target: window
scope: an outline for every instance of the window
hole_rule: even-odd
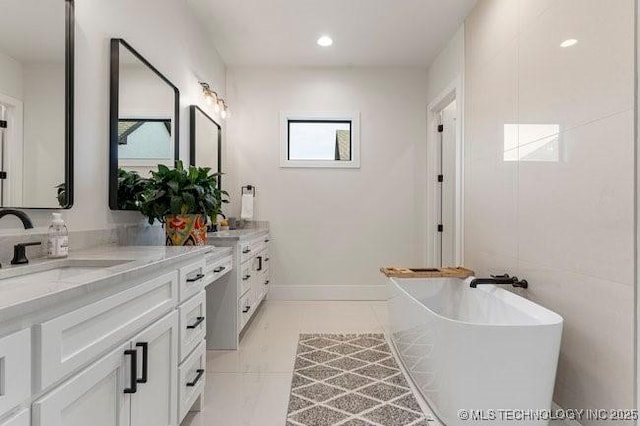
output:
[[[314,167],[355,168],[359,167],[359,122],[357,113],[309,114],[292,114],[282,113],[281,118],[281,167]]]

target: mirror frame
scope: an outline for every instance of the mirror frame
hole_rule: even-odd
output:
[[[197,166],[196,143],[197,145],[196,124],[196,114],[199,112],[216,126],[218,130],[217,146],[218,156],[217,173],[222,173],[222,129],[221,125],[197,105],[190,105],[190,165]],[[222,176],[218,176],[218,188],[222,190]]]
[[[110,141],[109,176],[109,206],[111,210],[124,211],[136,211],[134,210],[123,210],[118,208],[118,202],[117,198],[118,190],[118,131],[119,109],[119,81],[120,49],[122,45],[125,48],[146,66],[162,80],[174,90],[174,162],[180,159],[179,153],[180,143],[179,138],[180,128],[179,124],[180,120],[180,94],[179,89],[175,85],[128,43],[123,38],[111,38],[110,45],[110,121],[109,125]]]
[[[75,13],[74,0],[65,0],[65,6],[65,100],[64,104],[65,112],[65,136],[64,140],[65,148],[65,170],[64,174],[65,178],[65,204],[57,206],[45,207],[13,206],[4,206],[0,208],[9,208],[39,210],[49,210],[68,209],[72,208],[74,201],[74,104],[75,64]]]

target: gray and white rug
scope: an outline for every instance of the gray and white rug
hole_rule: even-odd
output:
[[[293,376],[286,426],[432,426],[431,419],[424,414],[394,358],[383,334],[300,334]]]

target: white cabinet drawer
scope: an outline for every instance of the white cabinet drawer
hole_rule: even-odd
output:
[[[203,259],[199,261],[184,267],[180,268],[180,292],[179,299],[181,303],[203,290],[206,276],[205,265],[205,260]]]
[[[205,270],[206,276],[205,281],[205,285],[211,284],[229,272],[233,269],[233,256],[227,256],[223,258],[211,263],[206,266]]]
[[[4,421],[0,423],[0,426],[30,426],[30,411],[25,409],[17,414]]]
[[[249,289],[251,285],[252,279],[251,281],[253,271],[252,270],[252,266],[250,262],[246,262],[246,263],[242,265],[240,277],[239,276],[240,289],[239,293],[242,297]]]
[[[180,360],[184,359],[188,354],[192,352],[195,347],[202,342],[206,334],[206,322],[205,318],[206,308],[206,293],[203,291],[179,307],[180,318]]]
[[[240,245],[241,263],[245,262],[265,248],[269,240],[269,235],[265,235],[246,242],[242,242]]]
[[[179,368],[179,423],[182,421],[197,398],[203,394],[205,384],[206,368],[206,348],[204,340],[197,348],[183,363]]]
[[[36,364],[39,368],[38,389],[43,389],[116,345],[130,336],[136,329],[140,329],[174,308],[177,303],[178,272],[171,272],[137,286],[51,320],[37,326],[39,355]]]
[[[253,305],[253,292],[250,288],[240,299],[238,303],[238,318],[240,326],[241,331],[251,317],[253,313],[254,306]]]
[[[30,329],[25,329],[0,339],[0,416],[4,415],[30,397],[31,391],[31,334]]]

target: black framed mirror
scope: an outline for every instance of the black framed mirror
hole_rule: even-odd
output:
[[[178,88],[123,39],[113,38],[111,42],[110,107],[110,160],[109,183],[109,205],[112,210],[135,210],[137,202],[134,195],[141,179],[150,178],[150,170],[156,170],[159,163],[173,168],[179,157],[179,92]]]
[[[75,29],[73,0],[18,0],[2,2],[0,17],[0,207],[43,209],[70,208],[73,204],[73,133],[74,111],[74,37]]]
[[[190,164],[199,167],[207,167],[211,168],[212,172],[222,173],[222,130],[220,125],[204,111],[196,105],[190,106]],[[218,187],[222,190],[222,180],[220,176],[218,180]]]

